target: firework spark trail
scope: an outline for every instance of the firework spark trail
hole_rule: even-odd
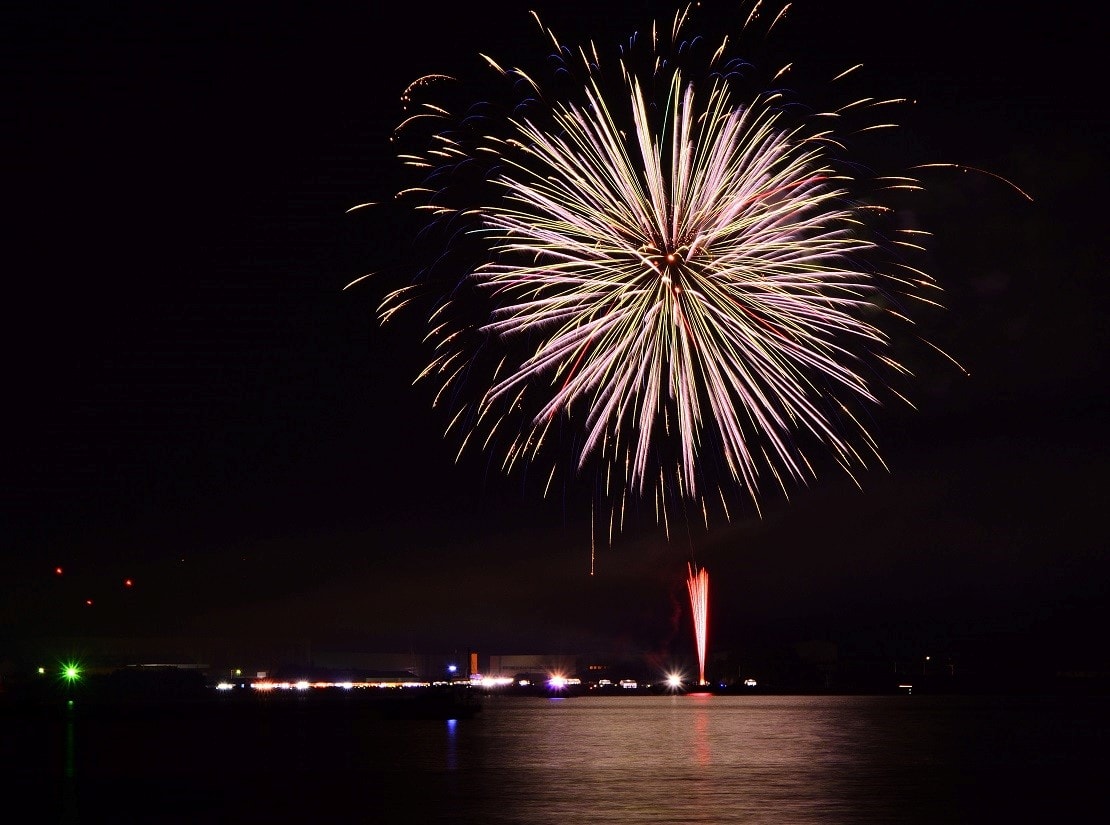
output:
[[[574,55],[551,35],[564,91],[556,92],[524,72],[485,59],[520,95],[505,107],[466,106],[457,118],[444,105],[424,103],[398,127],[399,137],[422,123],[434,124],[423,151],[400,156],[426,178],[404,193],[446,226],[456,242],[478,243],[474,261],[453,272],[429,326],[436,355],[420,376],[441,383],[436,398],[460,405],[449,424],[484,450],[500,449],[505,472],[536,462],[548,440],[571,438],[573,448],[557,447],[555,463],[569,455],[575,473],[594,465],[610,500],[610,526],[622,524],[629,499],[655,500],[658,521],[668,527],[668,506],[697,500],[706,521],[718,495],[727,518],[729,491],[739,491],[759,507],[761,481],[768,473],[783,490],[816,475],[808,450],[816,447],[849,474],[881,458],[860,411],[882,403],[890,379],[911,373],[893,357],[891,324],[911,321],[901,304],[919,289],[937,289],[929,276],[901,260],[907,249],[922,249],[916,240],[887,242],[879,221],[892,213],[836,154],[845,144],[825,123],[890,102],[867,99],[799,120],[781,90],[749,93],[727,37],[706,58],[681,33],[690,9],[677,13],[670,43],[658,36],[630,41],[610,68],[593,44]],[[415,296],[407,286],[386,296],[379,309],[383,322]],[[407,104],[451,79],[433,75],[409,85]],[[641,67],[635,57],[646,42],[649,52]],[[916,188],[911,178],[899,178],[893,186]],[[496,366],[483,372],[487,352]]]
[[[709,596],[709,577],[705,568],[698,569],[693,565],[688,563],[688,573],[687,584],[693,619],[693,624],[699,667],[698,685],[705,685],[705,664],[707,647]]]

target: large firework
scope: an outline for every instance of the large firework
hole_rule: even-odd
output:
[[[402,158],[420,180],[397,196],[427,216],[420,247],[435,250],[418,280],[384,297],[380,319],[430,295],[427,336],[434,350],[420,378],[432,381],[461,447],[486,451],[507,472],[539,469],[545,491],[559,479],[584,479],[607,517],[610,541],[631,505],[641,502],[668,531],[676,514],[729,518],[738,499],[758,505],[766,481],[782,490],[811,480],[828,460],[851,475],[882,458],[870,430],[868,409],[902,395],[894,386],[910,374],[894,352],[914,299],[935,304],[936,285],[909,257],[922,251],[920,232],[899,226],[882,193],[918,187],[914,179],[862,177],[838,125],[865,130],[889,125],[872,116],[893,100],[855,99],[830,112],[805,108],[784,86],[785,71],[760,72],[729,40],[686,37],[687,9],[664,31],[655,25],[607,52],[593,43],[570,49],[541,27],[553,47],[536,74],[484,59],[495,75],[477,97],[457,78],[430,74],[405,90],[406,116],[396,132]],[[783,14],[761,14],[757,2],[741,28],[745,36],[766,35]]]

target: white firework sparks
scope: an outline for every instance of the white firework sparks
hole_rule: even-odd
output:
[[[782,490],[815,476],[810,450],[816,446],[850,474],[881,457],[860,411],[881,403],[893,377],[909,375],[892,354],[889,325],[911,321],[897,304],[937,289],[930,277],[898,256],[921,248],[918,232],[888,243],[876,225],[890,210],[869,198],[880,188],[849,173],[838,157],[845,147],[828,127],[846,110],[871,111],[897,100],[855,100],[841,111],[799,117],[779,91],[748,93],[746,64],[730,57],[727,37],[716,50],[682,37],[686,11],[677,14],[669,41],[634,39],[607,65],[594,45],[572,54],[554,38],[561,92],[520,71],[486,60],[519,96],[511,106],[467,108],[459,117],[440,104],[420,104],[400,127],[401,138],[424,122],[435,127],[420,152],[400,156],[425,176],[421,185],[401,193],[474,247],[473,258],[453,273],[428,326],[435,354],[421,376],[439,382],[437,400],[457,404],[448,429],[498,455],[505,471],[537,463],[548,445],[555,457],[545,475],[549,487],[561,458],[570,458],[575,475],[590,467],[599,474],[595,492],[609,504],[611,539],[629,501],[652,500],[657,519],[669,529],[669,508],[695,501],[708,525],[710,508],[720,506],[727,518],[736,491],[758,505],[761,481],[769,475]],[[420,292],[413,285],[387,295],[379,310],[383,322]],[[409,86],[407,101],[450,80],[432,75]],[[916,188],[912,178],[883,181],[887,188]]]

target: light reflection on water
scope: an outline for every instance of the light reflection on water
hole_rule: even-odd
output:
[[[1085,720],[1055,703],[940,697],[595,697],[545,704],[544,699],[493,702],[483,725],[468,732],[481,740],[484,759],[479,821],[506,823],[572,821],[636,823],[925,823],[992,822],[1009,814],[1058,816],[1080,798],[1093,796],[1095,765],[1084,748],[1107,736],[1106,711],[1091,706]]]
[[[386,720],[309,712],[131,720],[70,719],[39,728],[2,719],[0,735],[14,733],[0,774],[12,788],[35,796],[38,811],[53,796],[59,817],[42,821],[139,823],[287,821],[339,817],[345,822],[378,822],[389,816],[430,823],[788,823],[980,823],[1002,821],[1094,821],[1110,811],[1100,794],[1110,715],[1103,699],[896,696],[856,697],[690,696],[579,697],[554,701],[539,697],[490,696],[477,718],[460,720]]]
[[[508,775],[497,808],[485,811],[492,822],[520,822],[532,817],[549,822],[566,813],[568,805],[606,821],[658,823],[885,821],[901,818],[906,793],[891,794],[890,782],[917,760],[905,750],[914,731],[904,728],[896,741],[876,741],[869,718],[857,699],[705,697],[594,698],[566,703],[545,714],[525,707],[497,708],[499,723],[515,732],[493,751],[517,769]]]

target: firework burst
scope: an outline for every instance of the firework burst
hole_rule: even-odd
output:
[[[469,97],[462,82],[439,74],[417,80],[405,93],[407,114],[394,137],[419,148],[399,154],[420,180],[397,196],[428,216],[421,245],[436,251],[418,280],[386,296],[379,309],[382,322],[410,303],[431,295],[427,335],[434,353],[419,378],[432,382],[462,450],[479,449],[496,458],[506,473],[538,467],[546,491],[560,478],[585,478],[607,516],[610,542],[632,504],[642,502],[668,531],[676,513],[698,512],[705,525],[743,499],[758,507],[765,483],[783,490],[810,481],[827,458],[851,475],[881,459],[866,411],[890,398],[906,399],[893,387],[910,373],[894,355],[895,325],[912,323],[907,308],[916,299],[935,305],[936,284],[907,258],[922,251],[920,233],[899,230],[881,194],[918,187],[914,179],[861,177],[837,126],[864,118],[863,130],[889,125],[872,117],[891,100],[857,99],[832,112],[805,110],[781,86],[782,70],[762,78],[751,62],[733,54],[730,39],[686,38],[687,11],[680,11],[667,32],[633,37],[606,55],[593,43],[571,50],[546,31],[553,48],[543,77],[487,59],[501,96]],[[768,32],[782,16],[757,14],[758,2],[742,30]]]

